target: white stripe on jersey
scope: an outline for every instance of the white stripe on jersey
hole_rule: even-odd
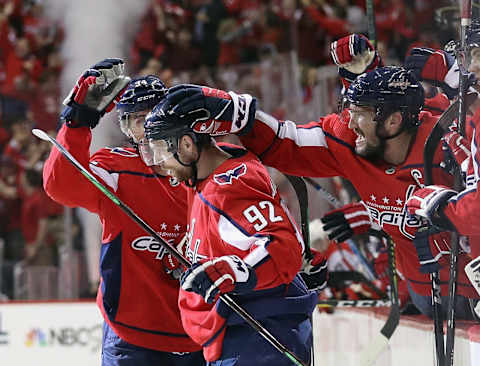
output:
[[[219,234],[221,239],[227,243],[243,251],[248,251],[251,247],[259,238],[254,236],[247,236],[234,225],[226,218],[221,214],[218,223],[218,228]]]
[[[298,146],[328,147],[327,144],[324,132],[320,126],[316,126],[308,129],[297,129],[295,123],[286,119],[281,125],[278,135],[279,138],[283,139],[287,138],[293,140],[296,144]],[[255,119],[267,125],[271,129],[276,132],[279,128],[279,122],[276,118],[261,111],[256,111]]]
[[[324,132],[320,126],[316,126],[311,128],[305,129],[301,128],[297,129],[297,125],[293,122],[288,120],[285,120],[278,134],[279,138],[284,139],[286,138],[294,141],[297,146],[302,147],[310,146],[315,147],[328,147]]]
[[[248,254],[243,260],[244,262],[254,268],[258,265],[257,264],[264,260],[265,258],[269,256],[269,254],[265,247],[265,244],[269,242],[268,238],[264,238],[260,239],[260,237],[255,244],[259,246],[258,247]]]
[[[118,184],[119,174],[117,173],[110,173],[104,169],[93,163],[95,162],[90,162],[89,166],[93,173],[95,174],[105,182],[109,187],[113,189],[114,192],[116,192],[118,188]]]

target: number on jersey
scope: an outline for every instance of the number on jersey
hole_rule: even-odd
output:
[[[266,227],[268,224],[268,220],[271,222],[276,222],[283,221],[282,216],[275,216],[275,210],[274,205],[269,201],[260,201],[258,205],[253,205],[244,210],[243,213],[248,222],[254,224],[255,231],[259,231]],[[268,217],[268,219],[265,217],[264,212]]]

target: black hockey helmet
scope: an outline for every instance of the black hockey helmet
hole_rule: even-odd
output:
[[[131,135],[128,130],[129,121],[128,119],[130,114],[132,113],[144,111],[151,111],[155,105],[157,105],[166,94],[168,90],[163,82],[156,75],[148,75],[143,77],[139,77],[132,80],[118,102],[116,108],[119,114],[120,127],[122,131],[126,136],[131,138]]]
[[[423,88],[413,75],[413,74],[402,67],[396,66],[382,67],[361,75],[349,86],[345,96],[348,102],[355,105],[373,107],[375,110],[374,122],[382,123],[394,112],[399,111],[402,115],[404,123],[403,129],[409,129],[419,125],[419,121],[418,116],[424,105],[424,92]]]
[[[180,116],[171,111],[170,106],[170,101],[166,98],[154,107],[154,109],[146,116],[144,127],[146,140],[149,142],[149,150],[142,152],[144,161],[148,160],[153,164],[157,165],[163,161],[173,156],[182,165],[192,167],[194,171],[194,175],[191,184],[185,183],[193,186],[196,182],[196,176],[197,170],[196,165],[203,147],[210,142],[211,138],[208,134],[199,134],[194,132],[191,126],[196,119],[193,115]],[[189,164],[181,161],[178,156],[178,143],[179,139],[186,135],[190,136],[197,147],[199,153],[197,159]]]

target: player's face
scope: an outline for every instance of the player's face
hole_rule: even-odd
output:
[[[128,135],[133,139],[135,143],[138,143],[144,139],[144,124],[146,116],[148,115],[149,111],[137,111],[139,112],[134,112],[126,114],[121,120],[122,128],[127,131]]]
[[[355,150],[358,155],[369,158],[378,154],[382,148],[382,141],[377,135],[377,122],[373,121],[374,116],[374,112],[373,108],[352,105],[350,108],[350,115],[349,128],[353,129],[357,136],[355,143]]]
[[[188,165],[196,160],[196,148],[189,136],[183,136],[178,142],[178,149],[175,156],[173,152],[169,148],[164,140],[151,141],[150,145],[154,154],[153,160],[155,165],[159,167],[169,175],[181,182],[187,181],[193,178],[193,169]]]
[[[184,182],[189,180],[193,178],[193,171],[191,167],[187,166],[182,166],[176,158],[172,156],[172,157],[166,160],[161,164],[159,166],[162,170],[166,172],[166,174],[175,178],[180,182]]]

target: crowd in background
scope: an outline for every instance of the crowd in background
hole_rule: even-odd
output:
[[[299,75],[303,101],[307,106],[316,82],[318,67],[330,64],[329,47],[331,42],[352,32],[368,34],[364,0],[152,0],[149,8],[142,19],[133,42],[126,51],[130,75],[156,74],[169,86],[185,79],[192,83],[205,84],[223,88],[234,82],[237,90],[246,90],[255,95],[261,95],[261,63],[266,59],[285,54],[295,55],[301,71]],[[0,159],[0,250],[3,282],[0,292],[12,299],[12,267],[19,262],[26,262],[32,265],[57,265],[57,247],[63,243],[62,230],[63,208],[47,197],[42,188],[42,167],[50,148],[48,143],[39,141],[31,135],[33,126],[54,133],[61,108],[60,81],[63,62],[61,52],[64,25],[51,21],[45,13],[45,3],[40,0],[0,0],[0,148],[2,152]],[[420,0],[414,1],[374,0],[378,49],[384,59],[402,62],[409,48],[418,45],[440,48],[450,39],[455,37],[451,29],[441,27],[434,20],[436,9],[451,2],[447,1]],[[269,111],[281,117],[289,111]]]

